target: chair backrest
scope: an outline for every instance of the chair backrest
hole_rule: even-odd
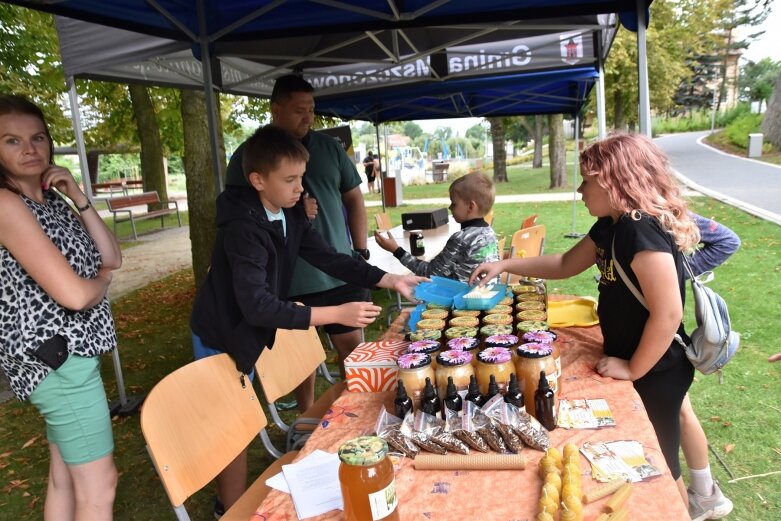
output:
[[[376,213],[375,216],[375,222],[378,230],[383,231],[387,231],[394,227],[391,222],[390,217],[387,213]]]
[[[533,227],[518,230],[513,234],[511,242],[509,258],[529,257],[533,257],[542,255],[544,248],[544,242],[546,233],[546,229],[544,225],[531,226]],[[518,278],[508,274],[505,282],[509,284]]]
[[[499,261],[500,260],[504,259],[504,250],[506,242],[506,236],[502,236],[502,238],[497,241],[497,248],[499,257]]]
[[[520,228],[518,229],[523,229],[535,226],[538,216],[538,214],[533,214],[524,219],[524,220],[521,224]]]
[[[267,401],[272,402],[290,393],[325,361],[326,355],[315,327],[311,327],[306,330],[292,330],[278,329],[272,349],[264,349],[258,361],[255,365],[256,372]]]
[[[493,208],[484,216],[484,220],[491,226],[494,219],[494,210]]]
[[[265,415],[249,379],[242,383],[234,362],[226,353],[195,361],[178,369],[161,380],[149,393],[141,411],[140,423],[150,456],[171,502],[175,509],[179,509],[187,498],[206,485],[234,459],[267,424]]]

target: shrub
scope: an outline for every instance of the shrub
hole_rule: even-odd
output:
[[[748,134],[753,133],[760,132],[760,127],[762,120],[762,115],[758,114],[744,113],[736,118],[725,129],[726,134],[730,142],[737,146],[745,149],[748,148]]]

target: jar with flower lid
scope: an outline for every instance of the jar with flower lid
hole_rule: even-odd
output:
[[[438,353],[437,358],[436,383],[439,396],[446,396],[448,377],[452,377],[455,386],[458,392],[466,392],[468,389],[470,377],[475,374],[472,364],[472,354],[467,351],[453,350],[449,350]]]
[[[557,380],[561,378],[562,371],[561,366],[561,357],[560,348],[557,341],[557,334],[551,331],[543,330],[533,330],[527,332],[522,335],[522,340],[524,343],[533,342],[551,344],[553,351],[552,355],[555,363],[557,372],[556,376]]]
[[[480,348],[480,342],[478,339],[470,337],[457,337],[447,341],[446,346],[447,350],[457,350],[469,352],[472,356],[472,364],[476,365],[476,355]]]
[[[435,377],[435,372],[432,366],[432,360],[431,356],[425,353],[407,353],[399,357],[397,361],[398,369],[398,374],[397,378],[403,382],[407,392],[408,396],[412,399],[415,410],[419,408],[421,399],[425,385],[425,381],[427,377],[433,381]]]
[[[509,349],[501,347],[490,347],[479,352],[477,364],[475,368],[475,372],[480,390],[481,394],[487,395],[491,376],[493,375],[499,387],[499,391],[503,393],[506,391],[507,385],[510,379],[510,375],[515,372],[515,368],[512,362],[511,354]]]
[[[435,358],[437,354],[441,349],[442,345],[440,341],[432,340],[419,340],[410,343],[407,348],[407,353],[422,353],[427,354],[431,357],[432,369],[436,368]]]
[[[557,401],[560,393],[559,383],[556,373],[556,367],[552,355],[553,349],[550,344],[532,342],[519,345],[516,349],[515,367],[518,380],[524,396],[527,411],[534,411],[534,395],[540,379],[540,372],[544,371],[550,387],[554,391]]]

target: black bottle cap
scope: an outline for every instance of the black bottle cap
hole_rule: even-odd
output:
[[[404,399],[408,397],[405,387],[402,380],[398,380],[397,385],[398,385],[397,390],[396,398],[399,399]]]
[[[520,390],[516,374],[515,373],[511,373],[510,378],[508,385],[508,394],[515,394],[520,392]]]
[[[453,377],[449,375],[446,391],[446,398],[451,398],[456,396],[457,394],[457,390],[454,384]]]
[[[428,399],[437,398],[436,390],[433,386],[431,382],[430,377],[426,377],[425,381],[424,394],[424,399]]]
[[[488,395],[492,397],[499,393],[499,387],[495,377],[492,373],[490,376],[490,378],[488,390]]]
[[[544,371],[540,371],[540,377],[538,389],[543,390],[545,390],[549,389],[549,385]]]
[[[468,389],[468,394],[471,395],[479,395],[480,393],[475,374],[470,376],[470,381]]]

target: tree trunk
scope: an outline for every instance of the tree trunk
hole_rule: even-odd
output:
[[[776,81],[773,94],[767,107],[761,127],[764,134],[768,141],[772,143],[777,149],[781,150],[781,74]]]
[[[563,114],[553,114],[549,116],[549,152],[551,189],[565,186],[566,182],[566,151],[563,124]]]
[[[533,160],[533,168],[541,168],[543,159],[543,149],[544,127],[544,120],[542,115],[536,115],[535,117],[534,134],[534,143],[535,141]]]
[[[184,134],[184,156],[183,161],[186,179],[186,186],[188,202],[191,246],[194,276],[196,287],[199,287],[207,274],[216,233],[215,221],[216,213],[216,198],[214,178],[211,165],[211,153],[204,91],[195,89],[181,89],[181,111]]]
[[[507,182],[506,157],[505,136],[503,120],[499,117],[488,118],[490,123],[493,147],[493,158],[494,170],[493,179],[495,183]]]
[[[156,191],[162,201],[168,198],[163,161],[163,150],[159,127],[157,120],[156,112],[147,88],[136,84],[129,84],[128,86],[141,147],[140,155],[143,184],[145,191]],[[153,205],[149,205],[151,210],[157,209]]]
[[[620,89],[616,89],[614,95],[614,129],[618,130],[622,130],[624,126],[623,107],[623,103],[622,94]]]

